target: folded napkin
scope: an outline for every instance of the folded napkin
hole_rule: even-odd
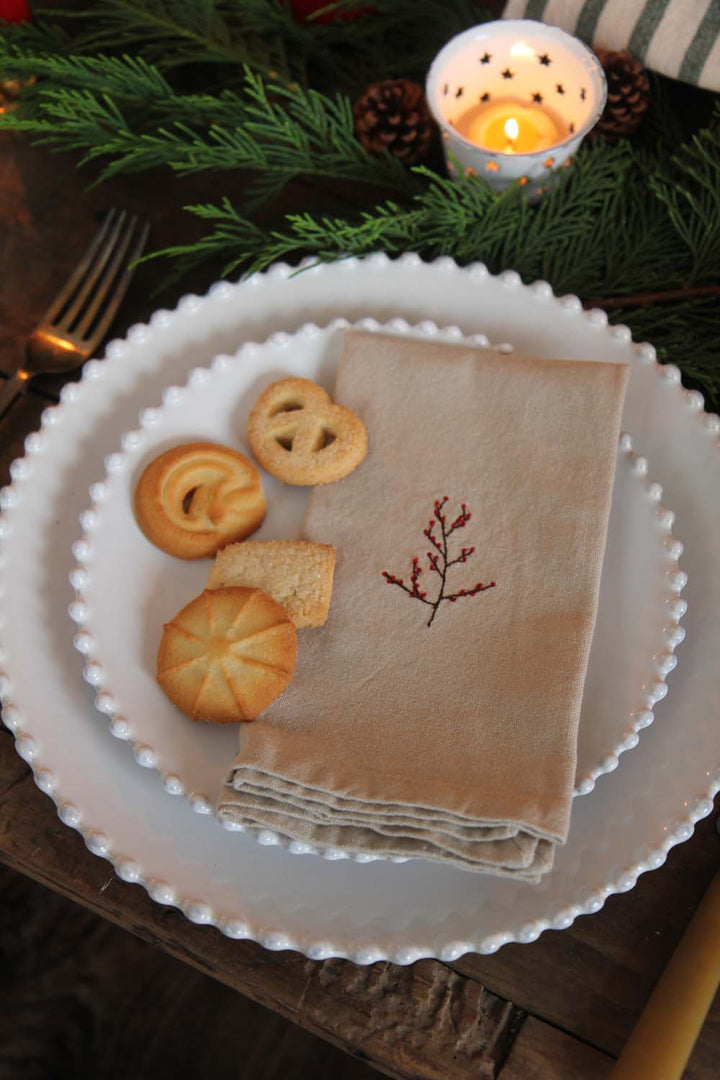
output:
[[[336,545],[337,561],[330,615],[323,628],[300,632],[297,669],[290,687],[258,720],[240,727],[240,749],[218,807],[220,816],[251,830],[271,829],[291,839],[368,855],[428,858],[467,868],[537,880],[552,864],[554,845],[567,836],[575,768],[577,724],[595,617],[627,369],[620,365],[526,359],[487,350],[351,331],[346,334],[335,396],[364,420],[370,441],[367,459],[349,478],[312,490],[304,530],[306,539]]]
[[[595,47],[613,50],[626,49],[647,67],[668,76],[715,91],[720,90],[720,7],[717,0],[508,0],[503,13],[504,18],[537,20],[560,27]]]

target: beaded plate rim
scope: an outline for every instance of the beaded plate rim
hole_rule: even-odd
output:
[[[194,896],[180,896],[173,885],[147,874],[133,857],[112,849],[108,836],[83,819],[81,809],[61,796],[54,773],[39,760],[37,742],[19,706],[13,702],[12,680],[4,668],[0,669],[0,694],[4,723],[14,735],[17,753],[30,765],[36,785],[51,798],[61,821],[81,834],[89,851],[109,861],[120,879],[142,885],[155,902],[179,908],[191,922],[215,926],[229,938],[254,940],[271,950],[294,949],[312,959],[347,958],[362,966],[383,960],[406,965],[424,957],[452,961],[469,952],[491,954],[509,942],[530,943],[547,929],[566,929],[578,916],[599,911],[609,896],[632,889],[640,875],[663,865],[671,848],[691,838],[696,823],[711,813],[714,797],[720,789],[720,760],[708,773],[701,791],[684,799],[677,816],[668,820],[660,839],[645,844],[638,858],[591,892],[578,890],[578,901],[557,907],[547,915],[499,933],[473,936],[461,940],[447,936],[431,946],[379,947],[371,942],[349,949],[329,940],[303,940],[237,917],[216,914],[208,903]],[[478,283],[492,276],[507,289],[526,289],[539,299],[556,304],[560,310],[583,315],[589,324],[628,344],[633,339],[629,327],[609,324],[606,312],[600,309],[582,310],[582,301],[573,294],[556,297],[549,282],[537,281],[526,286],[517,272],[509,269],[495,276],[479,261],[460,268],[449,255],[427,262],[414,252],[392,259],[381,251],[361,259],[352,256],[339,265],[342,272],[348,272],[361,263],[379,272],[393,266],[409,271],[422,265],[445,277],[461,274]],[[238,287],[261,289],[266,282],[283,282],[303,269],[314,273],[314,261],[308,260],[297,268],[280,262],[242,283],[216,282],[203,298],[191,293],[182,297],[173,311],[157,310],[148,323],[131,326],[124,340],[112,340],[105,349],[105,359],[121,360],[129,344],[146,341],[153,332],[170,326],[177,315],[198,312],[204,304],[232,302]],[[0,588],[5,570],[3,539],[12,528],[13,511],[21,502],[23,486],[32,473],[33,458],[42,450],[44,428],[55,424],[63,404],[81,396],[84,382],[102,376],[103,361],[93,359],[85,365],[80,383],[68,384],[61,394],[61,404],[48,407],[41,416],[41,429],[26,436],[25,454],[10,465],[10,483],[0,490]],[[678,367],[658,364],[655,349],[650,343],[634,343],[633,350],[640,363],[652,366],[671,391],[681,395],[684,407],[695,416],[716,451],[720,450],[720,416],[704,411],[704,398],[700,391],[683,388]],[[0,630],[0,664],[6,663]]]

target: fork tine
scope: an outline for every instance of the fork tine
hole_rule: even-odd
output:
[[[116,219],[106,239],[96,253],[95,258],[90,262],[76,295],[68,309],[56,323],[57,328],[70,333],[83,313],[88,297],[92,297],[94,289],[111,257],[121,241],[124,234],[123,230],[127,228],[127,213],[123,210]]]
[[[112,257],[90,295],[87,303],[76,322],[73,332],[74,336],[83,340],[88,334],[107,296],[111,295],[113,283],[122,265],[131,242],[138,218],[134,216],[126,222],[112,253]]]
[[[112,289],[103,282],[101,295],[97,298],[94,308],[98,309],[102,300],[107,297],[108,302],[103,313],[94,329],[84,343],[85,348],[92,352],[106,334],[117,312],[136,269],[136,262],[141,256],[146,244],[149,232],[149,223],[144,223],[141,228],[121,276],[116,280]],[[110,275],[111,281],[115,272],[112,267],[106,276]],[[92,317],[89,322],[83,319],[83,325],[87,322],[88,329],[92,322]],[[119,269],[121,259],[115,258]]]
[[[113,207],[106,215],[103,223],[96,233],[87,249],[68,280],[58,295],[54,299],[41,320],[41,324],[51,324],[71,299],[75,290],[79,285],[92,262],[99,248],[103,244],[115,218],[119,211]]]

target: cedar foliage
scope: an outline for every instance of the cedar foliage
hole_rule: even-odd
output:
[[[78,151],[92,183],[120,174],[162,167],[182,175],[212,170],[214,191],[221,183],[216,173],[250,171],[251,179],[240,207],[227,196],[186,208],[207,227],[200,240],[178,243],[160,254],[174,258],[180,271],[203,259],[217,260],[225,275],[262,270],[275,260],[333,260],[383,249],[392,256],[413,249],[428,259],[446,253],[461,263],[482,259],[494,273],[512,267],[527,281],[545,278],[558,293],[575,292],[587,301],[612,301],[610,319],[628,324],[636,337],[648,339],[718,406],[720,400],[720,113],[714,96],[653,77],[651,110],[637,135],[614,146],[589,137],[559,183],[536,205],[529,205],[519,188],[497,197],[480,178],[448,179],[439,167],[403,168],[394,158],[370,156],[353,136],[352,102],[370,81],[394,75],[422,80],[433,56],[449,37],[486,17],[471,0],[372,0],[342,0],[329,6],[335,21],[296,22],[282,0],[101,0],[79,11],[58,13],[32,26],[9,26],[0,30],[0,68],[7,77],[30,79],[17,110],[0,115],[0,128],[18,131],[56,151]],[[272,214],[272,200],[296,180],[311,181],[327,206],[325,211]]]

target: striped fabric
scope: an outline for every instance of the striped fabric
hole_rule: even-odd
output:
[[[503,14],[503,18],[530,18],[561,27],[592,45],[615,50],[626,48],[647,67],[663,74],[716,91],[720,91],[720,0],[508,0]]]

